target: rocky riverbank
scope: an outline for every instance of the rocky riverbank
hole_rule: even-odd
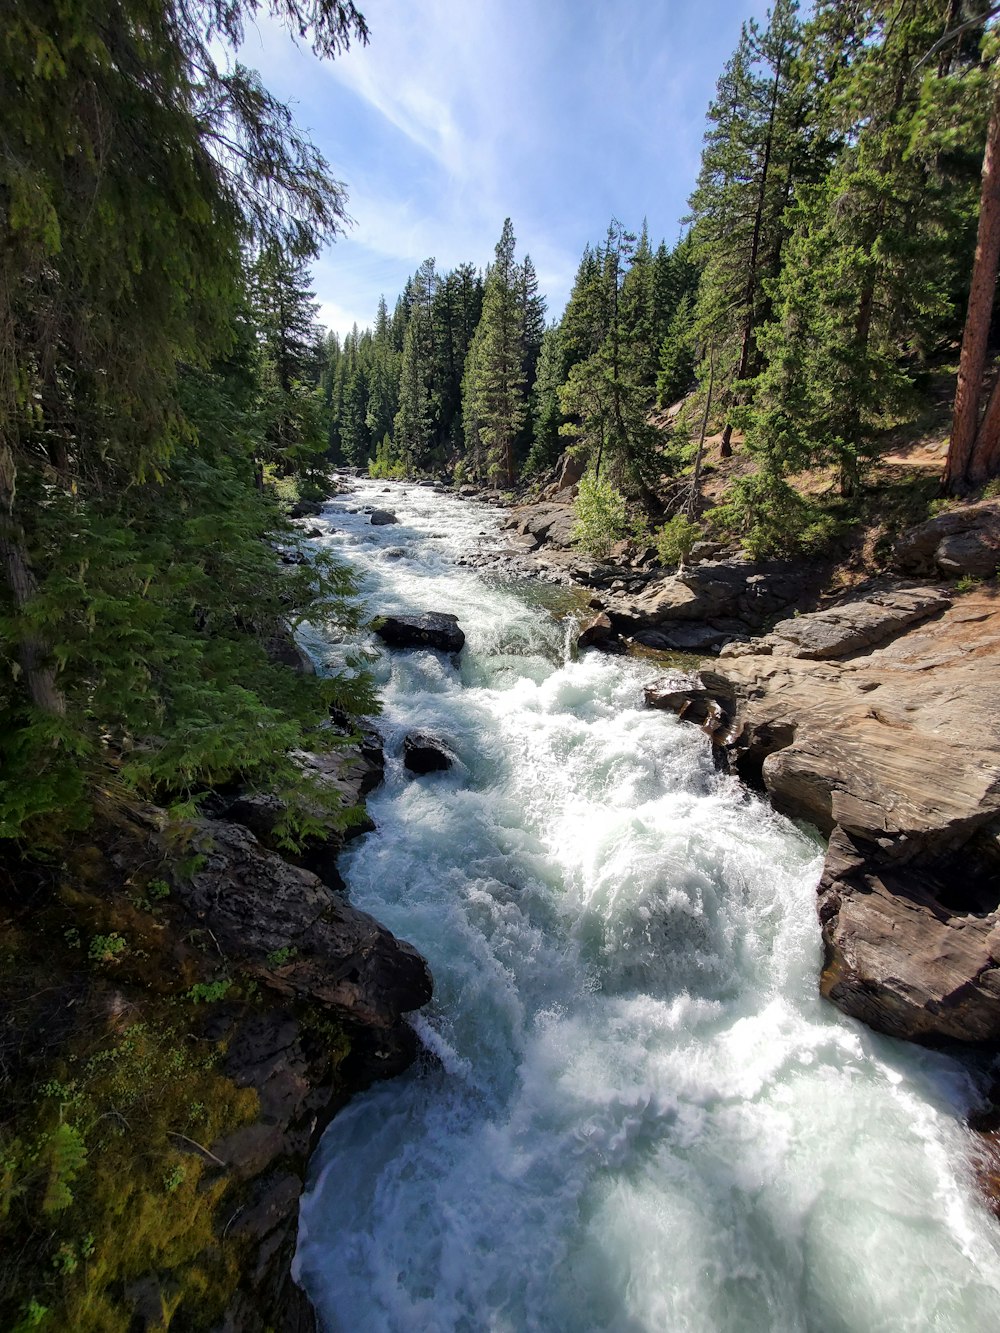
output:
[[[12,863],[0,867],[3,1027],[0,1046],[5,1095],[16,1112],[21,1139],[5,1149],[25,1156],[27,1185],[3,1196],[5,1209],[25,1210],[25,1235],[40,1215],[56,1226],[72,1215],[76,1232],[58,1248],[65,1315],[81,1333],[154,1330],[173,1324],[233,1333],[315,1329],[312,1307],[290,1276],[306,1164],[328,1121],[354,1092],[403,1071],[422,1051],[404,1015],[429,1001],[433,983],[422,956],[344,898],[336,859],[347,839],[373,826],[363,815],[364,796],[382,779],[381,742],[372,730],[343,727],[344,742],[328,754],[299,756],[314,780],[331,785],[357,817],[344,827],[319,827],[294,859],[279,848],[281,801],[266,793],[234,790],[209,797],[202,817],[180,824],[155,807],[110,802],[84,836],[69,838],[61,861]],[[94,1122],[86,1147],[60,1126],[65,1103]],[[0,1261],[0,1291],[12,1293],[7,1278],[26,1276],[28,1256],[11,1254]],[[44,1295],[52,1266],[46,1263],[34,1290]],[[50,1308],[33,1297],[11,1309]]]
[[[570,543],[571,491],[555,486],[543,503],[515,510],[508,521],[514,555],[544,576],[569,576],[591,588],[594,617],[582,630],[579,646],[626,652],[635,646],[718,657],[718,664],[695,675],[671,674],[647,700],[701,725],[711,737],[720,764],[768,794],[777,809],[815,824],[830,840],[817,903],[827,953],[820,988],[838,1007],[883,1032],[912,1040],[994,1046],[1000,1039],[1000,726],[1000,594],[992,581],[1000,565],[1000,501],[957,507],[906,532],[897,540],[885,575],[837,592],[832,563],[793,561],[754,562],[703,543],[690,567],[666,574],[645,554],[621,544],[617,566],[582,561]]]

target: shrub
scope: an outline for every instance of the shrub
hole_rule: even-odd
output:
[[[835,518],[801,496],[776,471],[767,469],[739,480],[733,486],[726,501],[712,512],[711,520],[719,530],[738,536],[749,554],[756,559],[774,555],[785,555],[817,549],[834,536],[839,526]]]
[[[679,566],[686,562],[693,546],[701,534],[701,526],[682,513],[676,515],[665,523],[655,535],[654,541],[660,564],[666,567]]]
[[[587,474],[581,480],[575,505],[576,523],[573,530],[573,541],[597,559],[607,559],[613,544],[627,535],[629,530],[625,496],[611,483]]]

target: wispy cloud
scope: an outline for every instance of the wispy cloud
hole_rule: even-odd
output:
[[[373,39],[324,67],[261,24],[260,59],[251,41],[248,54],[276,91],[297,101],[296,110],[349,188],[354,229],[325,254],[314,275],[327,320],[342,330],[371,320],[381,290],[391,302],[416,264],[433,254],[442,270],[466,259],[485,266],[507,214],[513,218],[521,253],[530,250],[553,314],[559,315],[585,242],[599,240],[612,213],[635,227],[646,214],[655,238],[676,239],[697,164],[705,107],[744,18],[764,12],[764,0],[702,0],[698,7],[659,0],[543,0],[362,0]]]

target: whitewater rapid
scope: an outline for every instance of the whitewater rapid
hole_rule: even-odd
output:
[[[468,636],[459,665],[433,652],[392,653],[365,642],[383,689],[387,782],[368,802],[379,831],[357,842],[341,864],[352,901],[422,950],[435,974],[435,1000],[414,1022],[436,1061],[359,1096],[330,1125],[315,1156],[301,1212],[297,1272],[329,1333],[675,1333],[990,1332],[1000,1326],[999,1230],[975,1196],[959,1113],[975,1094],[962,1067],[944,1056],[878,1036],[833,1010],[816,993],[821,949],[814,904],[821,844],[716,771],[699,731],[642,706],[642,685],[656,674],[651,664],[592,653],[570,660],[570,599],[458,564],[480,545],[499,544],[497,513],[417,486],[365,482],[324,509],[319,541],[355,567],[369,612],[453,611]],[[410,729],[441,736],[458,756],[451,772],[413,779],[401,767],[402,740]],[[316,624],[303,637],[320,666],[339,669],[351,646]],[[363,505],[392,507],[401,522],[373,528]]]

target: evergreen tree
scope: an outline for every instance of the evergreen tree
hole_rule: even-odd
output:
[[[316,469],[327,450],[328,438],[314,393],[321,374],[321,335],[316,319],[317,306],[308,284],[308,272],[305,260],[283,251],[277,244],[270,244],[254,263],[251,276],[252,310],[258,333],[261,361],[262,413],[265,419],[264,458],[277,464],[282,473],[300,472],[306,474]]]
[[[561,409],[567,420],[561,429],[565,435],[582,443],[593,460],[597,480],[607,459],[614,482],[649,500],[658,480],[657,433],[647,420],[651,397],[647,345],[632,338],[641,318],[641,306],[624,288],[635,240],[616,220],[611,222],[604,247],[596,253],[601,265],[596,276],[588,271],[585,285],[576,293],[578,306],[573,334],[585,331],[597,344],[595,352],[570,367],[566,383],[559,390]]]
[[[915,63],[940,34],[949,14],[947,0],[907,0],[890,13],[880,4],[867,6],[846,34],[838,24],[839,6],[821,3],[810,45],[821,68],[835,70],[836,87],[825,89],[824,113],[842,138],[842,150],[822,183],[802,189],[790,218],[794,231],[775,292],[775,319],[760,338],[768,363],[759,391],[759,406],[752,418],[752,445],[780,465],[793,468],[815,460],[837,462],[843,494],[856,490],[863,460],[873,452],[879,432],[906,402],[919,361],[954,322],[957,274],[974,198],[974,181],[968,166],[970,136],[977,135],[982,113],[950,127],[943,143],[922,129],[922,107],[936,100],[936,90],[911,77]],[[929,84],[942,77],[929,70]]]
[[[414,473],[430,466],[434,439],[434,417],[431,390],[431,380],[435,349],[432,311],[438,280],[432,257],[424,262],[408,286],[406,297],[408,312],[402,351],[399,390],[399,405],[394,424],[394,442],[405,462],[408,473]]]
[[[524,468],[526,474],[532,476],[542,474],[554,467],[562,449],[560,431],[563,421],[559,398],[559,389],[565,379],[562,337],[559,326],[553,325],[544,332],[536,377],[531,396],[531,413],[532,443]]]
[[[760,370],[756,333],[767,312],[768,283],[777,278],[786,231],[784,216],[797,174],[806,158],[802,135],[803,97],[795,66],[802,39],[794,0],[777,0],[764,32],[753,20],[744,26],[736,52],[727,64],[711,107],[697,188],[690,201],[694,242],[703,270],[696,317],[702,339],[713,347],[725,401],[745,401],[753,391],[748,383]],[[732,423],[727,421],[723,437],[723,455],[729,452]]]
[[[488,475],[510,487],[516,478],[516,445],[527,418],[527,385],[525,370],[523,275],[515,261],[515,237],[509,217],[496,247],[494,263],[487,270],[482,315],[469,351],[463,387],[463,414],[468,452],[476,462],[483,464]]]

